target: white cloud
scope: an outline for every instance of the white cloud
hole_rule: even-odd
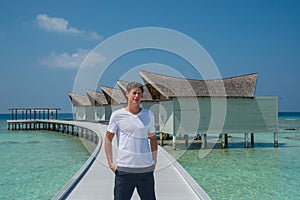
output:
[[[88,58],[85,62],[85,66],[88,67],[94,67],[98,65],[100,63],[102,63],[106,61],[105,57],[100,54],[95,52],[91,52],[90,50],[84,49],[78,49],[77,52],[73,53],[65,53],[57,54],[56,52],[52,52],[48,57],[42,58],[38,60],[39,64],[45,66],[50,67],[65,68],[69,68],[74,69],[79,68],[82,63],[87,56],[88,56]]]
[[[49,17],[48,15],[44,14],[38,14],[36,17],[36,21],[39,28],[49,31],[64,33],[82,36],[86,38],[98,40],[99,40],[103,39],[101,38],[103,37],[95,32],[91,31],[80,30],[76,28],[69,26],[69,22],[63,18]]]

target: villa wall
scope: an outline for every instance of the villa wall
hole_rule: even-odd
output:
[[[277,132],[278,122],[278,112],[277,97],[266,97],[244,98],[209,98],[197,97],[199,98],[187,97],[182,98],[174,98],[169,101],[161,101],[160,104],[159,118],[160,126],[160,131],[166,133],[178,135],[185,134],[191,134],[204,133],[208,134],[213,133],[254,133]],[[216,129],[216,127],[222,127],[223,122],[224,124],[222,129]]]

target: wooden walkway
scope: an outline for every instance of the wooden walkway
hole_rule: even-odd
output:
[[[34,123],[51,123],[53,128],[53,124],[57,124],[62,127],[68,126],[75,127],[77,131],[80,129],[84,134],[76,132],[75,135],[81,136],[86,135],[87,131],[82,131],[83,130],[89,130],[91,135],[92,133],[96,133],[100,139],[96,148],[92,155],[82,168],[74,176],[53,198],[53,200],[59,199],[80,200],[84,199],[89,200],[99,199],[104,200],[109,200],[113,199],[114,174],[108,167],[102,142],[106,131],[106,125],[98,123],[73,121],[51,120],[38,120]],[[158,154],[158,164],[155,171],[156,191],[157,199],[170,200],[180,200],[185,199],[192,200],[201,199],[205,200],[210,199],[208,195],[205,192],[195,181],[181,166],[177,161],[162,148],[159,145]],[[136,190],[132,198],[134,200],[139,199]],[[12,120],[8,123],[13,123],[17,120]],[[116,155],[116,148],[114,148],[114,155]],[[61,131],[65,131],[64,127]],[[64,133],[70,133],[69,131]],[[37,126],[39,129],[40,125]]]

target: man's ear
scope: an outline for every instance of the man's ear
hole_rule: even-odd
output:
[[[126,97],[128,98],[129,93],[126,91]]]

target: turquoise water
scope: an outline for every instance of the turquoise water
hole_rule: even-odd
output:
[[[2,116],[2,120],[0,120],[0,158],[1,162],[0,167],[0,186],[1,190],[0,195],[0,200],[11,199],[51,199],[70,179],[82,166],[90,156],[89,152],[86,149],[79,138],[58,133],[43,131],[7,131],[7,125]]]
[[[232,134],[233,138],[229,139],[229,148],[225,149],[220,149],[219,145],[203,158],[199,158],[199,152],[200,144],[196,143],[191,145],[188,151],[186,151],[179,157],[178,161],[191,175],[208,194],[213,200],[228,199],[300,199],[300,129],[300,115],[290,114],[279,116],[279,148],[273,148],[273,134],[263,134],[261,135],[255,134],[255,148],[244,149],[244,136]]]
[[[213,200],[228,199],[299,199],[300,193],[299,189],[300,183],[300,115],[293,113],[281,114],[279,120],[279,148],[273,148],[273,134],[255,134],[255,148],[244,149],[244,136],[232,134],[233,138],[229,139],[229,149],[220,149],[219,144],[205,158],[199,158],[199,153],[200,143],[195,143],[190,146],[189,150],[184,152],[178,159],[179,163],[184,167],[209,195]],[[0,199],[50,199],[79,169],[90,155],[78,138],[57,133],[43,132],[32,132],[26,131],[12,132],[8,131],[4,120],[11,116],[10,115],[0,117],[0,158],[1,162],[0,167]],[[63,115],[63,119],[71,119],[72,115]],[[175,153],[181,154],[179,148]]]

